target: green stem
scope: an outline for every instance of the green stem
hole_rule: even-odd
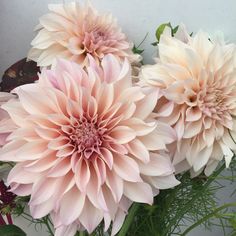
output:
[[[43,221],[47,228],[49,233],[50,233],[51,236],[54,236],[54,233],[51,228],[49,224],[48,219],[47,217],[44,217]]]
[[[137,47],[138,48],[141,46],[146,39],[148,35],[148,33],[146,33],[145,37],[143,39],[139,44]]]
[[[117,235],[118,236],[126,236],[127,233],[131,225],[136,214],[136,213],[140,207],[140,204],[136,203],[134,203],[131,207],[121,229]]]
[[[234,202],[232,203],[224,204],[224,205],[216,209],[212,212],[208,214],[204,217],[185,230],[181,235],[181,236],[185,236],[192,230],[203,223],[204,222],[211,218],[215,216],[216,214],[217,213],[223,210],[224,209],[231,207],[236,207],[236,202]]]

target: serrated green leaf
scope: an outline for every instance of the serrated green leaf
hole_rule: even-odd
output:
[[[25,232],[17,226],[15,225],[4,225],[0,226],[0,235],[3,236],[27,236]]]
[[[165,27],[170,27],[172,30],[172,27],[170,23],[169,21],[169,23],[165,23],[160,25],[157,29],[156,32],[156,38],[159,43],[159,41],[161,36],[164,31]]]

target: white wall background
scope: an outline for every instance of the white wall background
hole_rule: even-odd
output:
[[[131,0],[90,0],[100,11],[110,11],[118,20],[124,31],[131,40],[138,44],[144,37],[147,32],[149,34],[143,46],[145,50],[144,56],[145,62],[150,63],[152,62],[151,58],[155,55],[155,48],[149,44],[155,41],[155,30],[158,25],[164,22],[171,22],[174,26],[182,22],[186,24],[189,30],[195,32],[200,28],[204,29],[212,34],[217,31],[223,31],[227,40],[236,42],[236,0],[230,0],[225,1],[221,0]],[[47,4],[62,2],[62,0],[0,0],[0,77],[9,66],[21,58],[25,57],[30,47],[30,43],[34,36],[33,29],[38,22],[38,18],[42,15],[47,12]],[[28,227],[28,223],[21,219],[17,219],[16,223],[22,226],[29,236],[46,236],[47,232],[35,232],[33,226]],[[223,234],[219,229],[215,229],[211,232],[207,232],[201,228],[198,229],[189,234],[189,236],[222,236]],[[224,191],[219,194],[222,202],[227,201],[230,190],[232,185],[228,187],[228,193]]]

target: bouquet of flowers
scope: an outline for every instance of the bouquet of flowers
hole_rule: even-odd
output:
[[[156,41],[152,44],[158,49],[154,65],[144,65],[141,56],[143,50],[129,42],[111,14],[101,14],[88,2],[84,5],[75,2],[64,4],[49,4],[50,12],[40,18],[36,36],[31,43],[32,47],[27,56],[27,63],[24,59],[14,67],[20,67],[20,72],[10,69],[6,71],[1,84],[0,103],[0,158],[2,169],[1,173],[8,172],[6,180],[3,175],[0,184],[0,221],[0,235],[26,235],[21,229],[13,224],[11,215],[24,217],[37,225],[44,224],[50,236],[101,235],[156,235],[160,236],[185,235],[197,226],[203,224],[210,229],[214,225],[220,226],[226,235],[236,235],[236,201],[219,206],[214,193],[223,186],[218,182],[219,177],[231,181],[235,180],[236,163],[234,156],[236,145],[236,44],[228,44],[221,39],[211,37],[204,31],[189,33],[183,24],[174,27],[169,23],[163,24],[156,29]],[[233,175],[221,174],[226,167]],[[26,213],[28,205],[30,214]]]

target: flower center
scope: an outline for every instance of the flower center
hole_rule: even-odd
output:
[[[103,45],[106,45],[106,41],[109,40],[109,37],[107,33],[102,30],[98,29],[94,30],[90,31],[92,32],[86,32],[84,36],[83,45],[87,52],[92,53],[94,53],[98,50],[96,49],[101,49],[102,44]]]
[[[220,116],[224,113],[222,112],[227,111],[227,107],[225,103],[225,97],[222,91],[216,88],[212,87],[208,87],[205,92],[201,94],[201,101],[200,108],[203,112],[205,114],[208,116],[218,119],[220,119]]]
[[[71,141],[72,141],[77,148],[77,151],[82,154],[88,159],[94,152],[99,153],[99,148],[102,144],[102,134],[105,132],[99,128],[98,128],[97,124],[96,119],[88,119],[83,117],[82,120],[78,120],[78,121],[73,123],[72,128],[73,126],[73,131],[70,136]]]

